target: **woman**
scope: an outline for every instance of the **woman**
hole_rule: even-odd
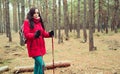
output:
[[[53,31],[49,32],[46,32],[45,27],[44,29],[44,25],[39,11],[37,8],[31,8],[28,14],[27,13],[27,18],[28,19],[24,20],[24,32],[25,38],[28,40],[26,41],[28,53],[29,57],[32,57],[35,61],[34,70],[34,74],[44,74],[44,65],[43,56],[45,55],[46,51],[45,45],[44,38],[46,38],[54,36],[54,32]]]

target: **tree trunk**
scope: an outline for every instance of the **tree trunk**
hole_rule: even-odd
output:
[[[6,7],[5,9],[6,5],[5,2],[7,1],[4,0],[2,1],[3,5],[3,33],[7,32],[6,31]]]
[[[78,14],[77,12],[78,16],[77,19],[78,17],[77,22],[77,38],[80,38],[80,0],[78,0]]]
[[[61,0],[58,1],[59,6],[58,11],[58,44],[62,43],[63,41],[63,39],[61,35]]]
[[[115,1],[115,5],[114,9],[115,7],[114,16],[114,21],[115,19],[114,24],[115,30],[114,28],[115,33],[119,32],[117,30],[118,21],[118,17],[119,13],[118,14],[119,6],[119,0],[114,0]]]
[[[57,9],[56,4],[56,0],[53,0],[53,11],[52,16],[53,14],[52,18],[53,16],[53,22],[52,27],[54,31],[55,35],[54,37],[57,38],[57,32],[56,34],[57,26],[57,20],[56,16],[57,18],[56,9]]]
[[[31,0],[28,0],[28,4],[30,10],[31,7]]]
[[[36,7],[36,0],[33,0],[32,5],[32,7]]]
[[[71,19],[70,24],[70,32],[72,32],[73,26],[72,27],[73,24],[73,20],[72,22],[73,18],[72,20],[73,16],[72,14],[73,12],[73,6],[72,2],[73,4],[72,0],[71,1],[71,16],[69,17],[71,17],[70,21]]]
[[[15,0],[13,2],[13,15],[14,13],[13,18],[13,30],[16,32],[18,32],[18,28],[17,17],[18,19],[17,14],[17,1]]]
[[[6,29],[5,28],[6,32],[6,37],[9,37],[8,32],[8,26],[7,22],[8,24],[7,20],[8,21],[7,8],[7,0],[4,1],[5,5],[5,9],[4,7],[5,12],[5,16],[4,14],[5,19],[5,23]]]
[[[63,9],[64,13],[63,11],[64,15],[64,26],[65,30],[66,40],[70,39],[69,38],[68,30],[69,28],[69,22],[68,13],[68,9],[67,0],[63,0]]]
[[[94,42],[93,37],[93,25],[94,27],[93,22],[93,16],[94,18],[93,13],[93,0],[89,0],[89,51],[93,51],[94,49],[94,44],[93,40]]]
[[[1,0],[0,1],[0,12],[1,10],[0,15],[1,15],[0,18],[1,22],[0,20],[0,33],[2,33],[2,24],[3,26],[2,21],[2,10],[1,6],[2,4]]]
[[[101,32],[99,31],[103,32],[102,27],[103,20],[102,19],[102,5],[103,1],[101,0],[99,0],[99,17],[98,22],[99,20],[98,25],[98,32]]]
[[[74,16],[75,18],[75,12],[74,14],[75,10],[75,7],[74,0],[73,1],[73,5],[72,3],[73,7],[72,5],[73,9],[73,19],[72,17],[73,21],[72,23],[73,25],[72,24],[73,32],[75,32],[75,23],[74,25],[75,21],[74,23],[75,19]]]
[[[24,5],[25,1],[23,0],[21,0],[21,5],[22,3],[21,8],[21,23],[20,25],[21,27],[25,18],[25,3]],[[22,46],[26,45],[25,44],[23,40],[23,38],[24,37],[20,36],[20,45]]]
[[[48,28],[48,0],[45,0],[45,17],[44,21],[45,25],[45,27],[48,31],[47,26]]]
[[[11,31],[10,24],[10,20],[9,7],[9,0],[5,0],[6,6],[6,24],[7,36],[9,38],[9,42],[12,42]]]
[[[87,40],[87,36],[86,27],[86,16],[87,18],[86,13],[86,0],[84,0],[84,16],[83,29],[83,34],[84,42],[88,41]]]
[[[95,0],[93,0],[93,32],[95,32]]]
[[[108,33],[108,31],[109,19],[110,15],[109,14],[109,0],[108,0],[107,7],[108,11],[107,9],[107,14],[106,25],[106,33]]]
[[[21,1],[17,0],[17,2],[18,8],[17,6],[18,10],[18,20],[19,28],[20,30],[21,23],[21,19],[20,15],[21,17],[20,10],[20,2]]]

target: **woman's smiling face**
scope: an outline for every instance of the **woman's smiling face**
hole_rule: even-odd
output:
[[[38,9],[35,9],[35,14],[34,12],[33,18],[39,18],[39,13]]]

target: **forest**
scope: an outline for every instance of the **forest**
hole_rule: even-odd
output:
[[[80,35],[80,30],[83,30],[84,40],[85,43],[87,41],[87,37],[89,37],[90,45],[90,50],[93,50],[94,46],[93,41],[93,34],[95,31],[102,32],[102,33],[105,32],[106,34],[110,31],[115,31],[113,32],[117,33],[120,27],[119,18],[120,18],[119,13],[119,4],[120,6],[119,0],[92,0],[88,1],[84,0],[63,0],[48,0],[25,0],[1,0],[0,3],[0,10],[1,10],[0,14],[2,15],[0,18],[0,33],[6,33],[6,35],[9,39],[10,43],[12,40],[12,31],[17,32],[20,30],[21,25],[22,25],[27,13],[31,7],[38,7],[40,11],[44,21],[46,30],[48,30],[53,29],[55,32],[55,38],[58,38],[58,43],[61,43],[61,30],[64,30],[65,32],[65,37],[68,41],[69,37],[69,32],[76,31],[77,33],[76,37],[79,38],[80,38],[81,34]],[[89,36],[87,36],[86,30],[88,30],[89,28]],[[23,41],[21,41],[21,45],[24,45]],[[63,15],[65,16],[62,16]]]
[[[77,45],[72,47],[72,42],[71,43],[71,48],[69,49],[74,49],[72,48],[76,47],[76,49],[81,49],[79,48],[85,49],[89,51],[94,51],[97,53],[95,54],[99,53],[103,54],[101,52],[96,52],[100,49],[110,49],[104,46],[104,42],[105,42],[112,43],[109,45],[113,48],[112,49],[118,51],[116,52],[108,51],[108,52],[116,54],[115,56],[119,56],[120,51],[116,49],[120,49],[120,43],[119,39],[120,33],[120,0],[0,0],[0,26],[0,41],[1,45],[0,48],[2,52],[4,46],[7,49],[11,48],[10,46],[15,43],[13,41],[17,41],[18,46],[23,49],[25,49],[25,44],[20,33],[21,27],[23,24],[24,20],[25,20],[30,8],[35,7],[37,7],[40,11],[41,16],[42,16],[45,27],[46,30],[49,31],[54,30],[55,35],[54,36],[55,41],[56,45],[56,48],[61,48],[60,45],[64,45],[66,49],[68,48],[66,43],[70,43],[68,42],[72,40],[74,41],[78,41],[73,45]],[[112,73],[105,69],[104,70],[105,73],[101,73],[99,74],[106,74],[106,73],[111,74],[116,74],[120,73],[120,63],[118,62],[118,58],[112,62],[116,62],[117,60],[117,64],[113,64],[118,66],[116,70],[114,66],[115,72],[113,72],[113,69],[109,69],[110,71],[112,70]],[[77,67],[75,73],[69,68],[68,71],[64,70],[64,74],[85,74],[87,73],[81,73]],[[4,59],[1,57],[6,57],[1,55],[0,60],[0,66],[2,66],[7,65],[3,62],[8,58]],[[99,45],[99,38],[101,37],[106,39]],[[114,39],[119,42],[114,42],[112,36],[116,35],[115,36]],[[14,54],[13,55],[21,56],[19,55],[21,54],[18,53]],[[81,47],[85,44],[88,48]],[[103,43],[104,48],[100,48]],[[88,74],[98,74],[96,73],[89,73],[88,71]],[[17,50],[13,50],[11,51],[13,52],[17,51]],[[60,50],[56,50],[56,52],[60,52]],[[18,51],[25,52],[22,50],[18,50]],[[74,59],[71,60],[78,60],[78,58]],[[112,42],[109,42],[109,40],[113,40]],[[52,48],[48,47],[48,50]],[[75,50],[73,50],[69,52],[73,52]],[[0,54],[5,54],[1,52]],[[59,74],[63,74],[61,73],[56,73]],[[47,45],[49,46],[49,44],[45,44]],[[11,50],[7,51],[7,53]],[[59,60],[57,56],[56,58]],[[48,73],[50,72],[46,72],[46,74]],[[108,36],[108,38],[107,37],[103,36]],[[5,44],[10,43],[7,45]],[[108,45],[110,44],[105,43]],[[80,47],[78,46],[83,45]],[[83,56],[82,54],[79,55]],[[47,41],[50,42],[50,40]],[[68,51],[70,51],[69,50],[65,50]],[[76,50],[79,51],[81,51],[80,50]],[[107,53],[106,50],[105,53]],[[23,54],[22,57],[24,57]],[[109,39],[110,36],[111,38]],[[114,43],[113,45],[111,44]],[[118,43],[117,45],[115,44]],[[99,46],[96,45],[98,44]],[[69,59],[71,58],[66,58]]]

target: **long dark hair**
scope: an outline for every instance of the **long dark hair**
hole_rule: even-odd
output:
[[[30,28],[33,29],[34,27],[33,16],[35,12],[35,9],[37,9],[36,7],[32,8],[31,8],[27,15],[27,19],[28,19],[30,24]],[[44,24],[42,18],[40,14],[40,12],[38,13],[39,15],[41,24],[43,29],[45,29],[44,26]],[[38,10],[39,10],[40,9],[38,9]]]

